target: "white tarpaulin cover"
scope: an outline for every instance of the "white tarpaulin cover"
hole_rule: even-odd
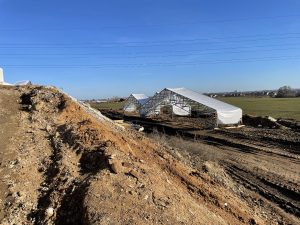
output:
[[[136,104],[132,103],[128,104],[124,107],[124,109],[127,113],[128,112],[133,112],[137,110]]]
[[[128,103],[124,106],[124,111],[129,112],[133,112],[137,110],[141,106],[150,98],[144,94],[131,94],[127,100]]]
[[[12,86],[13,85],[17,86],[26,85],[31,85],[31,82],[29,81],[21,81],[14,84],[10,84],[5,82],[4,79],[3,69],[1,67],[0,69],[0,84],[3,85],[8,85]]]
[[[19,81],[14,84],[16,86],[20,86],[31,85],[32,84],[31,81],[27,80],[28,81]]]
[[[132,94],[133,97],[142,105],[150,98],[144,94]]]
[[[242,109],[215,99],[204,95],[186,88],[167,88],[167,90],[171,91],[177,94],[190,99],[196,102],[206,106],[215,110],[216,110],[218,118],[218,123],[221,124],[235,124],[239,123],[242,119]]]
[[[189,106],[183,106],[173,105],[172,108],[174,114],[177,115],[182,116],[186,116],[190,115],[191,111],[191,107]]]
[[[3,70],[4,69],[0,68],[0,84],[4,83],[4,79]]]

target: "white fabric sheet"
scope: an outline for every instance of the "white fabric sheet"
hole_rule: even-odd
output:
[[[215,99],[204,95],[186,88],[167,88],[167,90],[171,91],[177,94],[190,99],[201,104],[213,109],[216,110],[218,118],[218,124],[223,124],[227,125],[231,124],[235,124],[239,123],[242,119],[242,109]]]

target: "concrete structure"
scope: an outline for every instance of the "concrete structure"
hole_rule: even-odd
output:
[[[131,94],[126,100],[125,106],[124,106],[123,110],[126,112],[139,112],[140,109],[142,105],[146,103],[148,101],[149,97],[143,94]]]

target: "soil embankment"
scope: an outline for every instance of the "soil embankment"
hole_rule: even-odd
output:
[[[194,118],[175,118],[171,119],[157,118],[140,118],[137,116],[122,116],[122,112],[115,112],[105,111],[104,113],[113,118],[117,117],[144,126],[150,137],[158,141],[162,144],[166,144],[172,147],[185,156],[186,160],[201,171],[206,163],[219,166],[232,180],[234,186],[233,190],[251,205],[264,214],[269,220],[271,224],[281,223],[284,224],[295,224],[300,214],[300,193],[299,189],[300,183],[300,136],[299,132],[295,126],[284,126],[273,122],[266,118],[257,118],[251,117],[251,121],[246,121],[249,126],[239,128],[211,130],[203,130],[203,118],[197,122],[193,122]],[[244,191],[236,191],[240,189]]]
[[[121,128],[105,117],[84,105],[73,100],[68,96],[53,88],[37,87],[12,87],[0,92],[1,108],[5,109],[6,115],[12,115],[13,121],[12,126],[18,128],[10,133],[11,138],[7,145],[2,145],[2,152],[12,153],[1,163],[0,168],[5,175],[1,178],[6,189],[1,190],[1,224],[268,224],[270,219],[244,199],[234,190],[236,186],[222,169],[219,173],[219,180],[209,172],[193,166],[191,162],[180,156],[179,151],[148,138],[143,134]],[[211,169],[219,170],[218,165],[205,163]],[[14,103],[11,108],[2,103],[10,100]],[[6,133],[1,132],[1,140],[9,138]]]

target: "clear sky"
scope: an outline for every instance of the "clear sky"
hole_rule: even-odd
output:
[[[114,96],[126,96],[133,92],[151,94],[165,87],[187,87],[202,92],[271,89],[286,85],[300,88],[300,0],[294,0],[143,0],[36,0],[0,0],[0,67],[4,68],[7,83],[22,80],[30,80],[38,84],[54,85],[63,89],[78,98],[98,98]]]

